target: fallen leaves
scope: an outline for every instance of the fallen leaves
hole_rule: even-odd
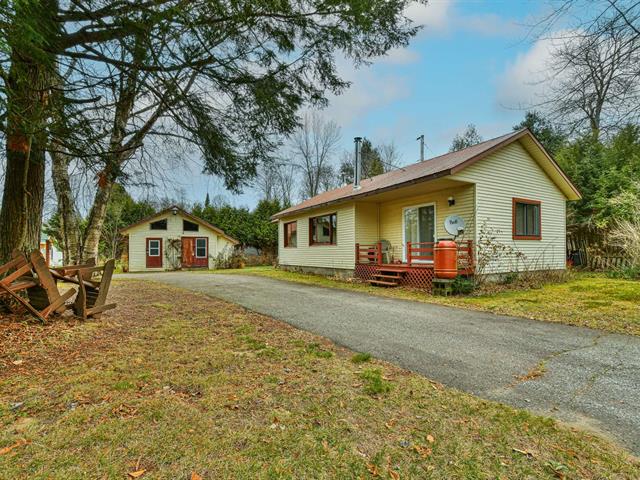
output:
[[[21,439],[12,445],[0,449],[0,455],[4,455],[19,447],[27,444],[31,442],[25,439]]]
[[[367,469],[372,476],[377,477],[379,476],[379,471],[377,465],[370,463],[367,464]]]
[[[413,449],[424,459],[431,455],[432,451],[432,449],[431,448],[418,445],[414,445]]]
[[[433,444],[435,441],[435,439],[430,433],[426,438],[429,443]]]
[[[203,480],[203,477],[201,476],[197,473],[193,471],[192,471],[191,475],[190,480]]]
[[[129,478],[136,479],[141,477],[145,474],[146,470],[145,469],[141,469],[133,472],[130,472],[127,474]]]
[[[528,450],[524,450],[513,447],[512,446],[512,450],[517,453],[533,458],[535,457],[535,455],[532,451]]]

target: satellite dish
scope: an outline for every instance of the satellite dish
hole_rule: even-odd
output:
[[[455,236],[459,236],[464,232],[465,228],[465,223],[463,219],[458,215],[450,215],[445,218],[444,225],[445,230],[451,235]]]

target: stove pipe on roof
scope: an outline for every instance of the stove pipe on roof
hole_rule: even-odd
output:
[[[358,191],[361,187],[360,185],[361,175],[361,151],[360,147],[362,138],[360,137],[354,137],[355,148],[354,171],[354,180],[353,189]]]

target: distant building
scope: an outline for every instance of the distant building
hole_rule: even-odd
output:
[[[53,266],[59,266],[63,265],[63,256],[61,251],[57,249],[53,243],[50,238],[45,235],[41,235],[40,242],[40,251],[45,259],[48,265]]]

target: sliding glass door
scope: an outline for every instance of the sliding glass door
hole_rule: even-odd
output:
[[[407,242],[417,243],[418,242],[435,242],[435,205],[422,205],[424,206],[409,207],[404,209],[403,214],[403,261],[407,262],[407,253],[406,246]]]

